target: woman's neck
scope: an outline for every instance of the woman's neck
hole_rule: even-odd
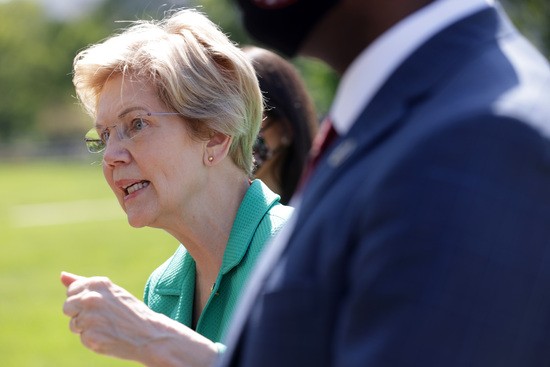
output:
[[[239,208],[250,184],[246,175],[241,171],[229,171],[221,169],[221,172],[216,172],[204,182],[207,182],[199,197],[194,200],[197,204],[185,209],[185,213],[182,213],[180,223],[166,230],[183,244],[190,255],[194,259],[196,266],[196,277],[194,311],[193,321],[196,323],[210,295],[212,286],[215,282],[220,271],[229,236]]]
[[[238,210],[249,186],[248,178],[242,173],[237,177],[231,178],[227,176],[221,179],[212,178],[208,180],[208,184],[203,191],[204,195],[196,200],[197,205],[192,205],[187,212],[182,214],[182,219],[178,227],[167,231],[181,242],[185,247],[205,276],[212,272],[217,276],[233,224]]]

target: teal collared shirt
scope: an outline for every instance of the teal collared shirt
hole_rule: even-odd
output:
[[[229,238],[220,270],[209,299],[199,318],[196,331],[215,342],[221,341],[225,335],[243,288],[256,261],[265,244],[280,230],[292,213],[292,208],[279,204],[280,197],[271,191],[259,180],[254,180],[247,191],[237,213]],[[145,287],[144,301],[151,309],[191,327],[192,323],[195,283],[195,262],[184,247],[180,245],[174,255],[152,273]]]

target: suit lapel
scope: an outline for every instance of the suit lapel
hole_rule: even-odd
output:
[[[411,114],[413,109],[418,107],[450,78],[458,74],[459,68],[481,51],[487,42],[493,42],[496,36],[501,36],[512,30],[507,21],[499,22],[498,11],[490,7],[452,25],[429,40],[417,50],[396,70],[368,104],[347,134],[335,141],[320,160],[307,185],[304,189],[301,214],[298,220],[300,225],[310,217],[311,210],[324,196],[334,181],[354,163],[366,155],[375,147],[400,127]]]

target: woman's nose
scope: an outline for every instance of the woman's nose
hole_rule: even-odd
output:
[[[126,139],[124,139],[117,133],[112,134],[107,142],[105,147],[103,159],[106,164],[110,165],[114,165],[127,163],[131,160],[131,155],[124,143],[125,143]]]

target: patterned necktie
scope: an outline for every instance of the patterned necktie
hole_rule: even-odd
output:
[[[323,121],[316,136],[315,137],[310,150],[309,157],[301,177],[298,187],[300,191],[308,181],[320,158],[326,150],[328,148],[338,135],[334,127],[331,119],[327,116]]]

